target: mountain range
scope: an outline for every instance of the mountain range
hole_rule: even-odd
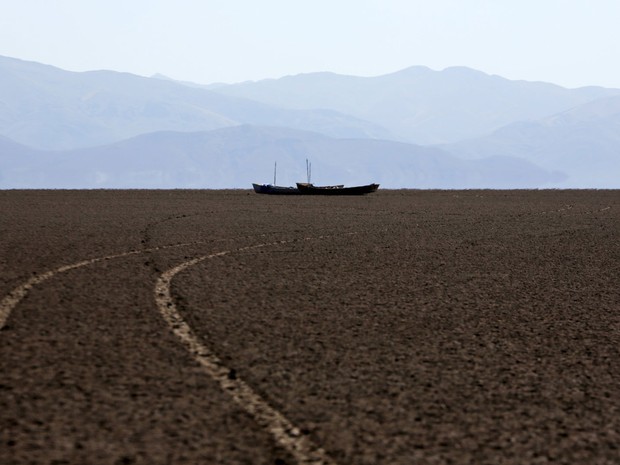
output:
[[[512,123],[485,136],[445,146],[442,148],[461,158],[472,159],[483,159],[489,156],[498,156],[513,157],[531,162],[542,168],[561,170],[567,177],[556,187],[589,188],[620,188],[620,96],[596,100],[539,120]]]
[[[384,188],[523,188],[572,187],[619,188],[620,182],[614,175],[620,166],[620,89],[593,87],[566,89],[549,83],[513,81],[466,68],[449,68],[441,72],[415,66],[392,74],[370,78],[321,73],[313,73],[254,82],[204,85],[175,81],[159,75],[150,78],[110,71],[70,72],[46,65],[0,56],[0,188],[247,188],[251,182],[271,182],[274,161],[278,163],[279,182],[287,185],[305,179],[305,158],[313,161],[314,180],[319,184],[380,182]]]
[[[108,71],[70,72],[47,65],[0,57],[0,134],[19,142],[36,148],[58,150],[104,145],[141,134],[163,130],[190,131],[208,130],[241,124],[274,125],[321,132],[337,137],[389,137],[388,132],[374,124],[327,109],[302,110],[282,108],[243,98],[231,97],[200,88],[187,86],[176,82]]]
[[[451,143],[487,134],[505,125],[518,121],[531,121],[561,112],[593,100],[620,94],[620,90],[597,87],[566,89],[556,85],[539,82],[513,81],[463,67],[452,67],[438,72],[419,65],[395,73],[374,77],[343,76],[331,73],[314,73],[236,84],[211,87],[214,91],[229,96],[242,97],[272,105],[298,109],[325,108],[375,123],[390,130],[400,140],[423,145]]]
[[[0,138],[0,152],[13,155],[0,157],[0,185],[4,188],[180,188],[249,188],[251,183],[272,181],[274,167],[273,160],[277,160],[277,180],[289,186],[306,179],[306,158],[312,160],[313,179],[318,183],[355,185],[376,182],[387,188],[403,188],[407,187],[456,189],[479,187],[482,181],[490,188],[509,188],[516,183],[528,188],[563,179],[561,174],[539,168],[531,163],[514,158],[492,157],[482,160],[463,160],[439,149],[385,140],[361,139],[337,139],[317,133],[278,127],[241,125],[209,131],[189,132],[164,131],[146,134],[105,146],[64,151],[47,151],[27,148],[5,138]]]

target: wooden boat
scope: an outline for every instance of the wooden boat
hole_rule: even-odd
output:
[[[295,187],[288,187],[280,186],[269,184],[260,184],[252,183],[255,192],[259,194],[280,195],[299,195],[300,193],[299,189]]]
[[[297,183],[297,187],[301,195],[363,195],[375,192],[379,188],[379,184],[373,184],[358,186],[344,187],[343,185],[327,186],[315,186],[311,183]]]
[[[344,184],[336,185],[316,186],[313,184],[308,182],[306,183],[296,183],[298,188],[300,188],[300,185],[305,187],[310,186],[311,186],[316,189],[339,189],[344,188]]]
[[[379,184],[371,184],[362,186],[344,187],[344,185],[316,186],[310,182],[311,176],[311,166],[306,158],[307,172],[307,183],[296,183],[297,187],[286,187],[276,185],[276,181],[277,163],[274,164],[274,184],[252,184],[255,192],[259,194],[280,195],[362,195],[374,192],[378,189]]]
[[[252,183],[254,191],[259,194],[280,195],[299,195],[300,193],[298,188],[294,187],[288,187],[280,186],[276,185],[277,163],[276,161],[274,164],[274,180],[273,184],[260,184]]]

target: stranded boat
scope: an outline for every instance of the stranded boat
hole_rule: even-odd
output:
[[[358,186],[344,187],[343,185],[329,186],[315,186],[310,183],[297,183],[297,187],[301,195],[363,195],[375,192],[379,189],[379,184],[373,184]]]
[[[252,183],[255,192],[259,194],[282,195],[299,195],[300,193],[299,189],[295,187],[288,187],[280,186],[269,184],[258,184]]]
[[[274,164],[274,184],[252,184],[255,192],[259,194],[282,195],[365,195],[377,191],[379,184],[372,184],[360,186],[345,187],[344,185],[316,186],[310,182],[311,176],[311,166],[306,159],[307,171],[307,183],[296,183],[297,187],[286,187],[276,185],[276,178],[277,164]]]
[[[252,183],[254,191],[259,194],[282,195],[296,195],[300,194],[298,188],[294,187],[288,187],[280,186],[276,185],[277,161],[274,165],[274,179],[273,184],[260,184]]]

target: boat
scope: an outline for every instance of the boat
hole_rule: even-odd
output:
[[[280,186],[276,185],[277,161],[274,165],[274,180],[273,184],[262,184],[252,183],[254,191],[259,194],[280,195],[299,195],[300,193],[298,188],[294,187],[290,187]]]
[[[311,183],[311,165],[306,158],[307,172],[307,182],[303,183],[298,182],[296,185],[301,195],[365,195],[374,192],[379,188],[379,184],[373,184],[358,186],[346,187],[342,184],[338,185],[318,186]]]
[[[282,195],[364,195],[374,192],[379,188],[379,184],[372,184],[360,186],[345,187],[343,184],[338,185],[316,186],[311,183],[311,166],[306,158],[307,178],[307,182],[303,183],[298,182],[295,187],[291,187],[277,186],[276,181],[277,163],[274,164],[274,180],[273,184],[262,184],[252,183],[255,192],[259,194]]]
[[[375,192],[379,189],[379,184],[372,183],[368,185],[344,187],[344,185],[324,186],[316,186],[311,183],[296,183],[300,194],[305,195],[363,195]]]
[[[259,194],[282,195],[299,195],[300,193],[299,189],[295,187],[290,187],[280,186],[269,184],[260,184],[252,183],[255,192]]]

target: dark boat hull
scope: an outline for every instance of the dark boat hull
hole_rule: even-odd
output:
[[[379,184],[372,184],[360,186],[345,187],[339,186],[316,186],[306,183],[297,183],[300,194],[305,195],[363,195],[375,192],[379,188]]]
[[[259,194],[278,195],[299,195],[300,193],[299,189],[294,187],[275,186],[270,184],[258,184],[252,183],[255,192]]]

